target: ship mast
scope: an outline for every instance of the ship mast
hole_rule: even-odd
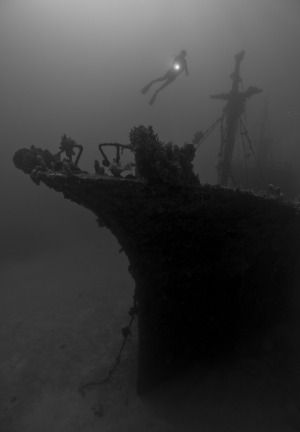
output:
[[[240,65],[246,52],[242,50],[242,51],[235,55],[235,69],[231,76],[232,82],[232,87],[230,92],[213,95],[210,98],[224,100],[227,102],[223,110],[223,115],[221,121],[221,146],[219,154],[218,171],[218,182],[223,186],[227,186],[230,178],[233,179],[231,168],[235,142],[237,133],[241,120],[241,116],[245,110],[246,100],[256,94],[261,92],[262,90],[252,86],[249,86],[247,90],[243,91],[239,89],[241,81],[240,72]]]

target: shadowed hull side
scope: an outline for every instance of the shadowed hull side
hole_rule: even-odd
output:
[[[92,175],[85,173],[65,174],[49,171],[34,171],[33,180],[44,184],[63,194],[67,198],[91,210],[98,218],[100,226],[104,225],[116,236],[130,263],[129,270],[136,283],[138,307],[139,349],[137,391],[142,394],[199,361],[212,361],[230,353],[242,342],[252,337],[283,314],[293,283],[294,269],[299,256],[300,223],[298,214],[293,207],[272,199],[265,199],[249,193],[209,185],[190,187],[163,185],[149,186],[144,181],[119,179]]]

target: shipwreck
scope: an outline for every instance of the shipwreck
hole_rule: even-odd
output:
[[[145,393],[156,385],[197,362],[212,361],[234,352],[235,348],[253,338],[282,318],[288,307],[295,282],[300,255],[300,204],[298,199],[285,201],[281,188],[294,193],[298,192],[297,185],[276,184],[276,179],[283,179],[276,173],[265,170],[265,179],[249,178],[250,187],[256,192],[243,189],[236,183],[233,157],[237,134],[241,135],[253,152],[251,141],[242,119],[248,99],[262,91],[253,85],[241,91],[240,65],[246,52],[242,51],[236,55],[231,91],[211,96],[226,102],[222,114],[205,133],[196,132],[193,139],[181,147],[161,141],[151,126],[139,126],[132,129],[129,135],[130,144],[108,143],[98,144],[103,166],[96,159],[93,173],[84,172],[77,166],[84,147],[63,135],[58,153],[54,154],[47,150],[34,147],[17,151],[14,156],[15,166],[31,176],[36,184],[42,183],[96,214],[100,226],[105,226],[113,233],[129,260],[129,271],[136,285],[134,306],[130,312],[131,317],[137,313],[139,345],[137,381],[138,394]],[[193,168],[193,160],[197,149],[218,125],[221,141],[218,164],[218,185],[201,184]],[[122,153],[125,149],[133,154],[135,162],[122,164]],[[115,149],[115,157],[111,162],[106,154],[107,146]]]
[[[295,280],[296,267],[299,260],[300,220],[297,203],[285,202],[281,194],[271,188],[260,195],[245,190],[233,189],[219,185],[200,184],[192,163],[197,147],[197,141],[178,146],[161,142],[152,127],[138,126],[131,130],[126,148],[134,154],[135,173],[123,177],[120,157],[122,144],[112,143],[117,156],[111,164],[101,145],[104,164],[95,163],[95,173],[84,172],[78,166],[78,155],[74,163],[75,150],[82,151],[74,141],[64,136],[58,155],[35,147],[18,150],[13,157],[15,166],[31,176],[34,183],[41,183],[63,194],[65,198],[87,208],[95,214],[100,226],[106,226],[116,238],[129,259],[129,270],[136,284],[136,295],[139,351],[138,356],[137,389],[139,394],[145,393],[159,383],[199,361],[210,361],[233,351],[237,345],[252,338],[280,318],[286,309]],[[61,158],[65,150],[66,158]]]

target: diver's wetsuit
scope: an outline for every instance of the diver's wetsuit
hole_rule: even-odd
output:
[[[149,103],[151,106],[155,101],[157,94],[164,88],[170,84],[176,79],[178,75],[184,71],[188,76],[188,72],[187,63],[185,57],[187,52],[183,50],[182,52],[175,57],[173,61],[172,66],[163,76],[153,80],[144,87],[141,91],[144,94],[146,94],[154,83],[162,81],[165,81],[155,92]]]

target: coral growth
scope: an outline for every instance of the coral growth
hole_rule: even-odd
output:
[[[138,174],[147,181],[152,184],[159,183],[165,183],[183,185],[195,185],[199,184],[199,180],[193,171],[193,167],[192,162],[194,158],[196,149],[193,144],[185,144],[181,148],[171,143],[163,143],[155,132],[151,126],[146,127],[142,125],[131,129],[129,137],[135,156]]]

